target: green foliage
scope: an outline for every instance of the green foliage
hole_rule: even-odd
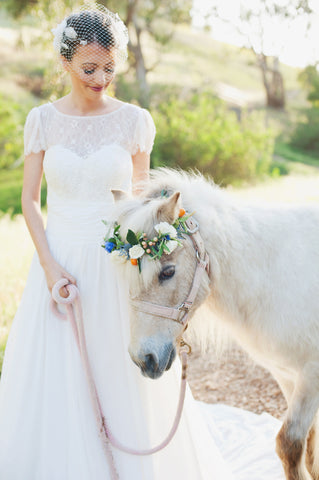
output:
[[[298,76],[299,81],[302,86],[306,91],[308,93],[307,98],[314,106],[319,106],[319,73],[316,65],[309,65],[304,69],[302,70]]]
[[[282,143],[276,143],[275,150],[275,154],[280,156],[286,160],[290,162],[298,163],[311,166],[318,167],[319,165],[319,160],[318,155],[313,154],[305,152],[306,151],[301,151],[292,146],[288,144]]]
[[[152,156],[155,166],[164,165],[172,167],[179,167],[184,169],[195,168],[202,172],[211,174],[217,183],[228,184],[243,180],[250,180],[268,172],[273,151],[274,137],[273,133],[265,128],[259,115],[245,113],[239,121],[235,113],[226,109],[224,104],[209,93],[195,94],[188,102],[174,98],[159,107],[159,111],[154,113],[155,122],[157,126],[157,135]]]
[[[297,124],[295,129],[292,134],[290,142],[291,146],[298,149],[312,154],[313,155],[319,155],[319,107],[315,107],[308,109],[304,110],[303,115],[301,119]]]
[[[11,167],[15,163],[19,163],[23,152],[23,127],[25,119],[29,106],[26,107],[15,102],[11,99],[0,94],[0,169]]]
[[[301,116],[291,136],[290,145],[294,148],[310,153],[312,155],[319,155],[319,73],[316,65],[309,65],[299,74],[298,79],[304,89],[307,93],[307,99],[312,104],[312,108],[301,110]]]
[[[6,170],[0,169],[0,216],[4,213],[9,213],[12,215],[22,213],[21,206],[21,196],[23,181],[23,168],[21,165],[19,168]],[[42,205],[45,205],[46,197],[46,184],[44,179],[41,190],[41,199]]]
[[[276,160],[272,162],[271,163],[269,167],[269,173],[272,178],[277,178],[281,176],[288,175],[290,172],[289,166],[288,166],[286,161],[282,161]]]

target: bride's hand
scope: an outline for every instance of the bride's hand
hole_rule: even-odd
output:
[[[68,279],[70,283],[76,285],[76,279],[63,268],[60,264],[53,260],[49,264],[43,267],[45,274],[48,288],[51,293],[53,287],[57,281],[63,278]],[[67,298],[69,294],[66,287],[62,287],[59,292],[62,297]]]

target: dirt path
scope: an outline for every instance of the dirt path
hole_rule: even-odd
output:
[[[203,354],[196,347],[189,360],[189,381],[193,394],[196,399],[204,401],[208,403],[221,403],[236,407],[243,408],[258,413],[267,412],[279,419],[281,418],[286,408],[286,403],[281,393],[279,386],[268,372],[261,367],[257,366],[240,348],[234,347],[220,359],[217,359],[213,351]]]

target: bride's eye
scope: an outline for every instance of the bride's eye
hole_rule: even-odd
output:
[[[93,69],[84,69],[84,73],[87,74],[93,74],[95,70]]]

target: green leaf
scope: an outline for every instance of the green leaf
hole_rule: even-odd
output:
[[[128,243],[132,244],[130,245],[135,245],[139,243],[136,235],[133,231],[129,229],[127,233],[126,239]]]
[[[151,250],[156,257],[158,254],[157,250],[156,250],[152,245]]]
[[[164,242],[162,246],[163,246],[163,250],[164,249],[168,252],[170,253],[170,251],[166,244]]]

